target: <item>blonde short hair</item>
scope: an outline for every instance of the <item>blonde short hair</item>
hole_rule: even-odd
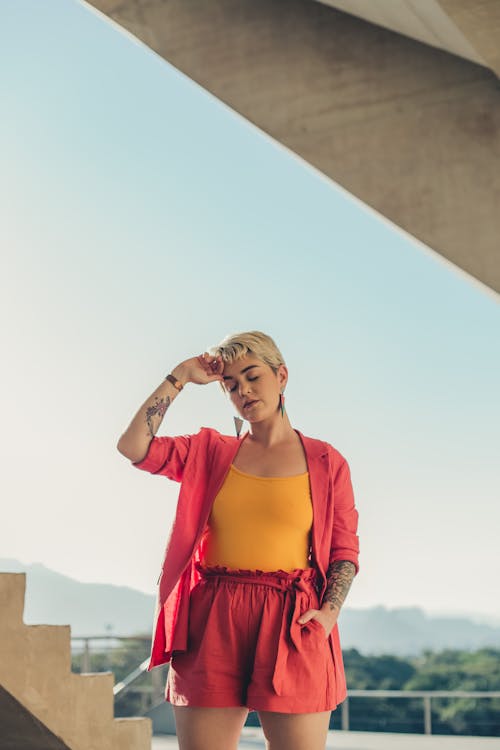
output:
[[[221,356],[224,363],[231,363],[243,357],[248,354],[252,354],[271,367],[274,373],[277,373],[279,365],[286,364],[282,354],[273,339],[268,335],[260,331],[247,331],[226,336],[218,345],[210,347],[207,351],[213,356]],[[221,381],[219,381],[220,388],[226,393],[225,384]]]

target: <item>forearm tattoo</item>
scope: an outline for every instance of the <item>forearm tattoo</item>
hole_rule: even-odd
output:
[[[350,561],[339,560],[330,564],[326,573],[327,585],[323,599],[323,604],[328,601],[331,610],[337,609],[339,612],[349,590],[356,571],[355,565]]]
[[[146,410],[146,424],[147,422],[150,437],[154,437],[169,406],[171,402],[171,398],[167,396],[164,398],[158,399],[156,396],[156,402]],[[161,417],[154,427],[153,423],[154,417]]]

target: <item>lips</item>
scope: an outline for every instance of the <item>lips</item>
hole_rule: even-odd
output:
[[[246,409],[257,403],[257,400],[253,400],[255,401],[251,401],[246,404],[245,403],[244,409]]]

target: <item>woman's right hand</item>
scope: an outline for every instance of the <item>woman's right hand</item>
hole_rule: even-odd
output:
[[[203,354],[189,359],[182,362],[180,366],[185,371],[188,381],[197,384],[207,384],[216,381],[223,381],[222,375],[224,368],[224,364],[220,356],[216,357],[205,352]]]

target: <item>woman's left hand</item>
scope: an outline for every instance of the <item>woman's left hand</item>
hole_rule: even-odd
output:
[[[301,625],[313,618],[320,622],[324,628],[326,633],[326,637],[328,637],[336,622],[338,617],[338,611],[329,609],[327,611],[323,609],[318,610],[314,609],[309,609],[302,614],[298,620]]]

